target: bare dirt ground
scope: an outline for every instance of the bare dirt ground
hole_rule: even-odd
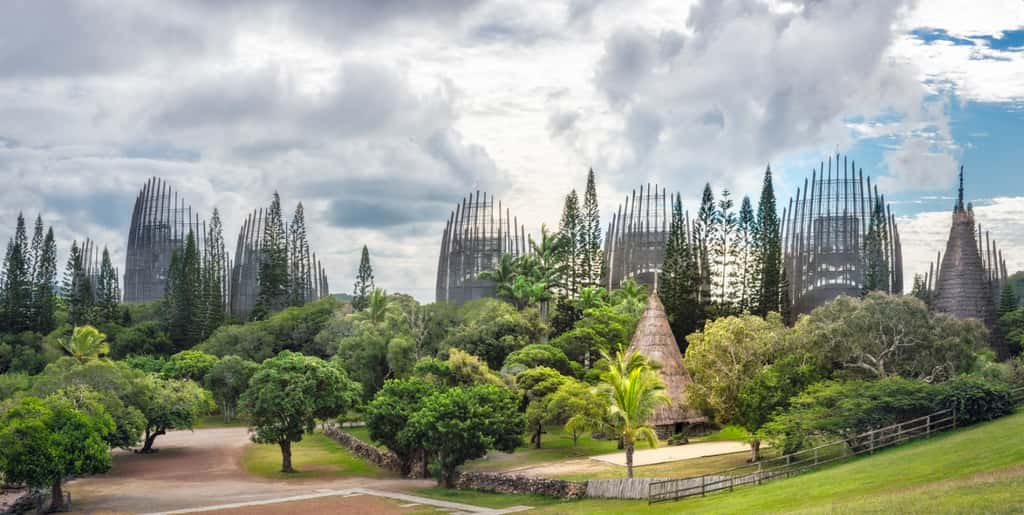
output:
[[[633,459],[635,466],[643,466],[684,460],[689,459],[727,454],[748,451],[750,446],[742,442],[722,441],[724,442],[711,442],[693,443],[685,445],[664,447],[653,449],[643,449],[635,451]],[[626,456],[624,451],[615,453],[593,456],[591,459],[622,466],[626,466]]]
[[[241,468],[242,451],[249,441],[246,428],[217,428],[192,431],[174,431],[157,439],[156,446],[161,451],[155,454],[141,455],[120,451],[115,453],[113,469],[107,474],[80,479],[69,483],[65,489],[71,492],[73,507],[77,513],[103,514],[112,513],[144,513],[256,501],[356,487],[370,487],[386,490],[398,490],[433,485],[431,481],[361,478],[272,480],[250,475]]]

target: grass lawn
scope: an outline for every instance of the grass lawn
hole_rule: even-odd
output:
[[[535,513],[598,514],[643,513],[778,513],[1024,513],[1024,448],[1019,438],[1024,432],[1024,411],[1002,419],[921,440],[790,479],[739,489],[732,493],[723,493],[648,506],[645,501],[588,500],[571,502],[558,501],[530,504],[534,497],[516,496],[501,496],[501,503],[537,506]],[[479,496],[472,492],[458,492],[447,498],[458,500],[458,495]],[[477,503],[490,507],[487,497],[479,497]]]
[[[375,477],[386,475],[381,469],[353,455],[330,438],[318,433],[303,437],[303,441],[292,444],[292,465],[298,472],[290,474],[280,473],[281,461],[281,453],[278,445],[251,444],[247,447],[242,459],[242,466],[250,473],[269,478],[322,478],[356,476]]]
[[[367,443],[374,443],[370,438],[369,434],[369,430],[365,425],[360,427],[345,427],[341,428],[343,431],[352,435]]]
[[[481,471],[496,471],[505,469],[565,460],[617,452],[617,442],[613,440],[595,440],[588,435],[580,436],[576,448],[573,447],[571,435],[563,432],[561,428],[551,427],[542,437],[542,449],[534,449],[529,444],[529,435],[524,435],[524,440],[527,444],[519,447],[511,454],[493,452],[486,458],[472,461],[464,466],[464,470]],[[637,448],[648,448],[645,443]]]

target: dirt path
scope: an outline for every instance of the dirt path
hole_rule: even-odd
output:
[[[75,510],[80,513],[142,513],[257,501],[350,488],[367,487],[385,490],[397,490],[433,485],[432,481],[364,478],[275,480],[252,476],[241,469],[241,455],[249,441],[246,428],[219,428],[191,431],[174,431],[157,439],[156,446],[161,452],[149,455],[138,455],[126,452],[115,452],[113,469],[107,474],[73,481],[68,484]]]
[[[635,451],[633,459],[635,466],[643,466],[684,460],[689,459],[721,455],[749,451],[750,448],[748,444],[740,442],[722,441],[724,442],[711,442],[693,443],[685,445],[664,447],[653,449],[643,449]],[[626,466],[626,456],[624,451],[620,452],[602,455],[592,456],[591,459],[622,466]]]

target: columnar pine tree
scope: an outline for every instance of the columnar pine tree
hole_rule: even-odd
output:
[[[55,293],[57,273],[57,250],[53,230],[51,226],[47,231],[42,243],[38,258],[35,264],[35,274],[33,280],[33,327],[35,331],[45,334],[53,330],[55,326],[55,318],[56,304]]]
[[[709,305],[711,300],[712,282],[710,250],[715,224],[715,216],[716,210],[714,196],[709,183],[705,185],[702,196],[701,204],[696,219],[693,224],[693,239],[700,279],[699,301],[705,306]]]
[[[261,261],[258,274],[259,288],[258,300],[251,315],[253,319],[262,319],[271,313],[282,309],[287,305],[289,284],[288,273],[288,241],[282,217],[279,194],[275,192],[271,204],[266,213],[264,221],[264,229],[261,246]]]
[[[590,169],[588,176],[582,209],[580,237],[580,264],[582,272],[580,279],[580,286],[583,287],[600,285],[604,264],[601,242],[601,230],[599,209],[598,205],[594,172]]]
[[[758,208],[756,237],[757,253],[757,263],[760,268],[759,281],[759,296],[755,314],[763,316],[770,312],[781,312],[782,278],[782,251],[780,227],[770,165],[766,170]]]
[[[565,272],[565,284],[566,292],[569,297],[575,297],[580,289],[580,280],[582,275],[581,264],[581,247],[580,247],[582,223],[578,196],[574,188],[566,197],[559,228],[559,235],[561,239],[560,254],[559,258],[561,262],[562,268]]]
[[[100,269],[96,284],[95,322],[114,322],[118,320],[119,290],[117,274],[112,264],[108,250],[105,246],[102,253]]]
[[[721,315],[733,313],[736,302],[736,251],[735,247],[737,231],[737,217],[733,210],[734,204],[731,198],[731,193],[727,190],[723,190],[715,211],[710,250],[710,259],[712,267],[712,273],[713,297],[719,305]]]
[[[305,225],[303,204],[299,201],[289,227],[289,242],[288,246],[289,258],[289,305],[294,306],[300,306],[306,303],[310,296],[309,292],[311,283],[310,271],[311,267],[307,259],[310,253]]]
[[[1000,299],[998,310],[998,316],[1001,317],[1017,309],[1018,305],[1018,300],[1011,283],[1007,280],[1000,290]]]
[[[739,213],[737,242],[738,256],[737,266],[739,271],[738,284],[739,291],[737,295],[739,299],[738,311],[743,312],[752,312],[755,308],[757,297],[755,293],[758,287],[759,271],[757,265],[757,255],[755,242],[756,226],[756,219],[749,197],[744,196]]]
[[[697,270],[695,253],[690,244],[687,225],[683,214],[681,198],[677,195],[672,202],[672,215],[662,272],[658,279],[659,294],[668,315],[673,332],[682,352],[686,352],[686,336],[699,328],[704,318],[702,307],[698,300],[700,288],[700,280]]]
[[[890,291],[889,278],[889,268],[885,253],[888,239],[886,220],[884,208],[880,199],[876,199],[874,205],[867,234],[864,241],[865,271],[864,293],[876,290],[886,292]]]
[[[926,304],[930,304],[930,293],[927,287],[924,276],[920,274],[915,274],[913,280],[911,295],[921,300]]]
[[[201,309],[202,325],[202,338],[206,338],[225,322],[226,316],[226,263],[227,259],[223,235],[223,229],[218,210],[214,208],[205,239],[205,249],[203,255],[202,287],[203,305]]]
[[[202,283],[201,260],[194,233],[190,230],[186,237],[184,247],[180,250],[175,250],[172,254],[167,283],[167,310],[169,335],[176,349],[186,349],[199,342],[202,336],[202,322],[206,302],[202,295]]]
[[[361,258],[354,287],[352,305],[353,309],[357,311],[363,311],[368,305],[370,294],[375,290],[373,271],[370,261],[369,251],[365,244],[362,250]]]
[[[65,269],[62,290],[64,303],[68,313],[68,323],[74,326],[84,325],[90,322],[94,297],[92,290],[92,284],[85,271],[82,252],[76,241],[73,241]]]

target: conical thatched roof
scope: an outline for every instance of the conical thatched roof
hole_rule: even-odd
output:
[[[653,426],[669,425],[682,422],[687,423],[703,422],[707,419],[688,406],[685,394],[686,388],[692,383],[692,379],[683,366],[683,357],[678,347],[663,306],[655,290],[649,297],[647,305],[631,341],[628,351],[636,351],[660,365],[659,374],[666,388],[666,392],[671,400],[671,405],[664,406],[655,411],[650,421]]]

